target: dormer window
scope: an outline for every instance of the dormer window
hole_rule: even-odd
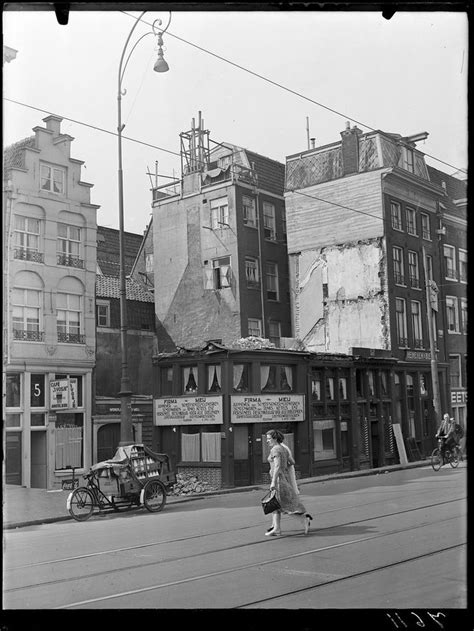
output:
[[[40,164],[40,190],[58,194],[65,194],[65,169],[63,168],[45,164]]]
[[[414,173],[414,150],[408,147],[403,147],[402,150],[403,168],[412,173]]]

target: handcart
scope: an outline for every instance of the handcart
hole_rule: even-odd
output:
[[[87,474],[82,475],[87,484],[75,488],[74,470],[71,482],[74,489],[67,497],[67,508],[71,516],[78,521],[86,521],[94,512],[115,511],[143,506],[150,512],[159,512],[165,507],[168,491],[176,481],[176,475],[171,469],[168,455],[154,452],[141,443],[119,447],[112,459],[100,462],[92,466]]]

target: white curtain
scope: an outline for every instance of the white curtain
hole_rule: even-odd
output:
[[[59,427],[55,429],[55,465],[56,469],[62,469],[70,467],[74,467],[78,468],[82,466],[82,427]]]
[[[288,366],[284,366],[285,373],[288,384],[290,388],[290,390],[293,390],[292,371],[292,367]]]
[[[200,435],[202,436],[202,462],[221,462],[221,432],[207,433],[204,432]]]
[[[200,462],[200,436],[197,432],[196,434],[182,434],[181,441],[181,460],[187,462]]]
[[[339,383],[341,398],[343,399],[347,399],[347,382],[346,378],[341,378],[339,379]]]
[[[334,380],[332,377],[328,377],[327,379],[328,383],[329,393],[329,398],[332,400],[334,400]]]
[[[233,367],[233,387],[235,390],[238,386],[240,382],[244,369],[244,364],[234,364]]]
[[[263,390],[267,384],[269,374],[270,370],[270,366],[268,365],[261,365],[260,369],[261,375],[261,389]]]
[[[221,387],[221,366],[219,365],[209,365],[208,368],[208,391],[212,386],[214,378],[215,374],[217,378],[217,384],[220,389]]]
[[[183,391],[185,392],[189,377],[190,369],[189,367],[184,367],[183,370]]]

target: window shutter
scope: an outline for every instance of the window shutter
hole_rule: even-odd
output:
[[[210,289],[214,289],[214,271],[213,269],[205,268],[204,273],[205,273],[204,282],[204,287],[206,290]]]

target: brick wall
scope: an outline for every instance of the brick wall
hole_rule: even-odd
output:
[[[217,489],[220,489],[222,485],[222,475],[221,468],[213,467],[204,467],[182,466],[177,466],[177,473],[180,473],[190,475],[195,475],[199,481],[207,482],[211,485]]]

